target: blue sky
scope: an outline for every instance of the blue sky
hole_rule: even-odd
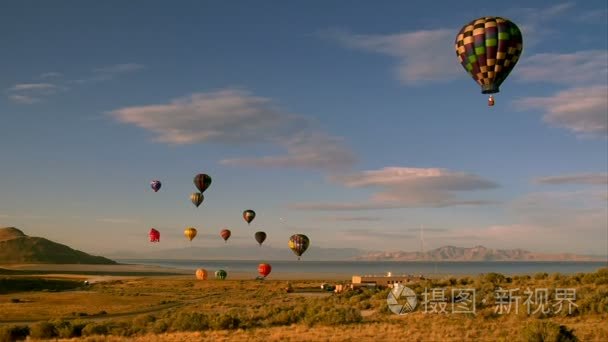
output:
[[[200,231],[193,245],[222,246],[219,230],[230,227],[235,248],[252,243],[255,230],[268,232],[267,245],[286,248],[290,234],[305,233],[316,246],[364,248],[378,250],[419,250],[419,229],[424,224],[426,249],[447,245],[522,248],[542,252],[607,253],[608,90],[607,9],[605,2],[510,1],[480,7],[478,1],[433,3],[392,1],[292,2],[107,1],[101,2],[57,1],[52,2],[6,1],[0,9],[2,60],[0,64],[0,226],[17,226],[30,235],[47,237],[83,250],[100,253],[189,246],[181,231],[191,225]],[[461,26],[482,15],[506,16],[523,30],[524,50],[520,61],[502,86],[493,108],[459,64],[452,45]],[[207,173],[214,179],[199,209],[188,202],[196,173]],[[150,246],[146,235],[151,226],[161,230],[161,245]],[[249,227],[241,217],[242,210],[254,209],[259,215]],[[161,179],[164,187],[156,194],[148,187],[151,179]]]

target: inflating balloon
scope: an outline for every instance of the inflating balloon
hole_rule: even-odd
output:
[[[200,268],[198,269],[197,269],[195,274],[197,279],[202,280],[206,280],[208,276],[208,274],[207,270]]]
[[[221,269],[217,271],[216,270],[215,275],[216,279],[223,280],[225,280],[227,276],[227,272],[224,270]]]
[[[270,274],[272,268],[270,264],[264,263],[262,263],[258,265],[258,272],[260,275],[264,277],[268,276],[268,274]]]

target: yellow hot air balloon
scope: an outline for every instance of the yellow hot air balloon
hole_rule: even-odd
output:
[[[184,234],[191,242],[196,235],[197,235],[197,231],[196,229],[192,227],[189,227],[184,230]]]
[[[206,280],[208,275],[208,274],[207,270],[199,268],[198,270],[197,268],[195,275],[196,273],[196,278],[199,280]]]

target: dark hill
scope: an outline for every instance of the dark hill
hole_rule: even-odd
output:
[[[11,264],[9,263],[60,264],[118,264],[114,261],[100,256],[93,256],[81,251],[75,250],[65,245],[54,242],[44,238],[28,236],[18,229],[13,227],[0,228],[0,263]]]

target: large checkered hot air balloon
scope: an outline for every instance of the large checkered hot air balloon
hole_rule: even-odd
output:
[[[519,59],[523,49],[523,42],[521,30],[512,21],[499,17],[481,17],[470,22],[462,27],[455,40],[456,53],[460,62],[465,69],[480,86],[483,94],[489,94],[498,93],[501,85],[513,69]],[[487,104],[492,107],[495,102],[491,94]]]

